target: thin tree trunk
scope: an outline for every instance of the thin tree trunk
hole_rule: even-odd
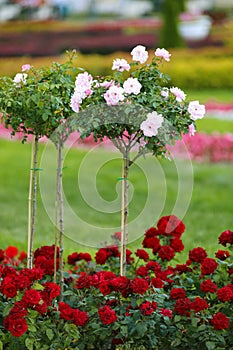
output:
[[[63,207],[63,203],[62,182],[62,169],[63,165],[62,148],[63,145],[62,136],[59,136],[58,147],[58,166],[57,173],[58,171],[57,178],[58,182],[57,187],[58,209],[59,207],[59,266],[60,288],[61,292],[60,295],[60,299],[63,300],[64,279],[63,272],[63,240],[64,228]]]
[[[54,275],[53,280],[54,278],[54,283],[58,282],[57,281],[57,256],[58,238],[58,228],[59,224],[58,220],[59,214],[59,207],[58,202],[59,204],[58,191],[59,193],[58,188],[59,177],[59,173],[57,170],[56,187],[56,192],[55,209],[55,228],[54,245]]]
[[[39,139],[38,135],[36,135],[32,143],[32,156],[31,160],[30,177],[29,193],[28,202],[28,256],[27,267],[31,269],[33,265],[33,246],[35,229],[36,211],[37,186],[38,154],[38,145]]]
[[[120,254],[121,252],[120,261],[120,275],[125,277],[126,273],[126,250],[128,239],[128,193],[129,185],[128,181],[129,165],[129,152],[127,146],[124,153],[123,152],[122,167],[122,196],[121,217],[121,249]]]

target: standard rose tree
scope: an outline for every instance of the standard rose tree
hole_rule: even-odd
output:
[[[113,75],[106,77],[93,77],[87,72],[79,73],[76,79],[75,88],[71,100],[71,108],[77,113],[71,122],[71,126],[79,131],[81,139],[93,135],[95,141],[101,141],[106,137],[110,139],[118,150],[122,153],[123,162],[121,179],[122,183],[122,225],[121,255],[122,261],[120,274],[125,275],[126,261],[126,246],[128,238],[127,224],[128,220],[128,181],[129,169],[139,156],[151,153],[157,157],[166,157],[168,153],[167,146],[181,138],[183,134],[195,135],[195,120],[203,117],[205,113],[205,105],[200,105],[198,101],[186,102],[186,95],[180,88],[171,86],[169,77],[159,70],[159,65],[170,61],[171,54],[163,48],[157,48],[149,62],[149,54],[144,46],[138,45],[131,52],[133,62],[129,63],[124,59],[116,58],[112,64]]]

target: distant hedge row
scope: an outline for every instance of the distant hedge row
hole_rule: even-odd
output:
[[[173,50],[171,60],[169,63],[164,63],[162,69],[163,72],[169,74],[172,79],[171,85],[186,89],[222,88],[224,89],[233,88],[233,54],[232,50],[206,48],[202,50]],[[78,54],[77,65],[86,69],[93,75],[108,75],[111,71],[112,63],[113,59],[120,57],[125,58],[131,61],[131,56],[128,54],[120,52],[105,56],[94,54],[88,55]],[[21,70],[22,64],[29,63],[37,67],[43,65],[48,65],[53,61],[64,62],[64,56],[57,57],[36,58],[26,57],[0,59],[0,76],[8,75],[13,76]]]

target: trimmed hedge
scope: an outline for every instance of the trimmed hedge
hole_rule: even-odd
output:
[[[226,49],[216,49],[206,48],[202,50],[185,50],[183,49],[171,51],[172,55],[170,63],[164,63],[163,71],[172,77],[171,85],[178,86],[184,89],[202,89],[206,88],[217,89],[226,89],[233,88],[233,54],[232,50]],[[93,75],[107,75],[111,72],[112,62],[114,58],[121,57],[131,61],[130,54],[119,52],[108,55],[90,54],[88,55],[78,54],[77,65],[86,69]],[[22,64],[29,63],[37,67],[50,64],[54,59],[58,62],[64,62],[65,58],[64,56],[59,56],[57,57],[53,57],[33,58],[29,57],[11,58],[6,58],[0,59],[0,76],[8,75],[13,77],[17,72],[21,71]]]

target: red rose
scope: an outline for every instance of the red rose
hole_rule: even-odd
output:
[[[21,262],[22,261],[26,259],[27,257],[27,256],[26,252],[22,251],[21,253],[20,251],[20,254],[18,258]]]
[[[108,280],[104,281],[103,281],[99,284],[99,288],[100,292],[104,295],[107,295],[111,293],[110,285],[111,285],[110,281]]]
[[[78,261],[78,254],[79,253],[75,252],[71,254],[69,254],[67,259],[68,259],[67,261],[69,265],[75,265],[76,261]]]
[[[201,271],[203,275],[206,275],[211,274],[215,271],[218,266],[218,264],[214,259],[210,258],[205,258],[202,263],[201,266]]]
[[[211,322],[215,330],[222,330],[227,329],[229,328],[230,320],[226,315],[220,312],[219,312],[214,315],[213,316]]]
[[[19,302],[15,302],[15,303],[11,310],[10,311],[10,315],[15,317],[20,318],[26,316],[28,313],[26,305],[23,301],[17,301]]]
[[[171,289],[170,293],[170,297],[171,299],[175,299],[175,300],[180,298],[184,298],[186,297],[186,293],[184,289],[182,288],[174,288],[172,289]]]
[[[52,282],[47,282],[42,285],[46,288],[43,290],[43,294],[46,293],[46,294],[50,300],[51,300],[57,297],[58,295],[59,297],[60,291],[60,286],[59,286],[56,284]]]
[[[78,309],[73,309],[72,318],[73,316],[73,321],[76,326],[81,326],[83,327],[87,323],[89,319],[88,315],[85,311],[81,311]]]
[[[116,241],[121,241],[121,237],[122,233],[118,231],[119,232],[115,232],[112,237],[112,238],[118,240]]]
[[[16,257],[18,253],[18,249],[14,246],[8,246],[5,251],[5,253],[7,257],[12,259],[12,258]]]
[[[174,309],[175,312],[181,315],[188,316],[190,316],[190,312],[189,312],[191,308],[191,304],[192,304],[189,298],[179,298],[181,299],[177,299],[176,302]]]
[[[227,230],[223,232],[222,232],[219,237],[218,239],[220,244],[223,244],[221,245],[226,246],[228,244],[233,245],[233,231]]]
[[[22,336],[26,331],[27,333],[28,327],[25,319],[21,317],[13,317],[9,315],[4,319],[4,327],[8,330],[9,330],[12,335],[16,337],[19,337]]]
[[[155,303],[152,304],[151,302],[147,301],[143,302],[140,306],[140,310],[143,315],[147,315],[147,316],[152,314],[155,310],[157,306],[157,304]]]
[[[193,270],[185,264],[177,264],[175,267],[175,271],[181,273],[189,272]]]
[[[174,250],[176,252],[180,252],[184,250],[184,246],[182,240],[179,240],[181,239],[175,237],[171,242],[170,245]]]
[[[161,267],[159,263],[154,261],[149,261],[146,265],[147,269],[154,271],[156,273],[160,271],[161,271]]]
[[[161,308],[160,311],[161,314],[166,317],[172,318],[172,310],[168,309]]]
[[[96,263],[101,265],[105,264],[107,259],[111,254],[112,253],[108,252],[105,248],[100,248],[97,252],[95,256]]]
[[[148,283],[145,279],[136,277],[137,278],[132,279],[130,283],[131,290],[132,288],[133,293],[143,294],[147,291],[149,287]]]
[[[140,266],[136,271],[136,275],[139,276],[140,276],[144,277],[148,275],[148,269],[144,266]]]
[[[108,325],[115,322],[117,319],[117,317],[115,311],[113,310],[108,306],[104,306],[98,310],[98,313],[102,323],[106,325]]]
[[[17,294],[17,288],[15,284],[13,279],[10,277],[5,277],[2,282],[2,283],[0,287],[0,292],[4,295],[9,298],[14,298]]]
[[[92,259],[91,255],[88,253],[84,253],[80,252],[79,255],[79,260],[85,260],[87,262],[91,261]]]
[[[130,255],[132,255],[132,251],[131,251],[128,249],[126,249],[126,262],[127,264],[131,264],[134,262],[134,258]]]
[[[145,261],[145,262],[148,261],[149,257],[149,254],[143,249],[137,249],[136,253],[136,257],[137,256],[141,259]]]
[[[56,251],[56,260],[57,270],[59,267],[59,248],[54,245],[50,246],[43,246],[37,249],[34,253],[34,264],[36,268],[41,268],[44,272],[44,274],[51,275],[54,273],[54,254]]]
[[[124,276],[119,276],[121,277],[117,277],[112,280],[111,281],[111,287],[115,290],[113,291],[118,291],[120,292],[128,288],[129,282],[128,278]]]
[[[148,229],[145,233],[145,237],[147,238],[154,237],[156,234],[157,236],[158,230],[156,228],[152,227]]]
[[[60,313],[60,318],[63,319],[68,320],[72,320],[73,314],[73,310],[67,303],[63,302],[59,302],[58,305],[58,306]]]
[[[156,253],[160,247],[160,241],[157,237],[153,236],[154,237],[145,237],[142,243],[142,244],[144,248],[150,248],[152,249],[154,253]]]
[[[164,282],[159,278],[156,277],[151,279],[151,284],[154,286],[152,287],[159,288],[163,288],[164,284]]]
[[[173,257],[174,259],[175,253],[175,252],[173,248],[169,246],[161,246],[161,248],[159,250],[158,254],[160,258],[164,261],[165,260],[170,261]]]
[[[4,260],[5,256],[4,250],[0,249],[0,262]]]
[[[86,272],[82,272],[80,276],[77,280],[75,285],[77,289],[81,289],[90,288],[91,283],[90,278],[90,277]]]
[[[219,301],[225,302],[226,301],[231,301],[232,298],[233,300],[233,293],[232,289],[228,286],[224,286],[226,287],[219,288],[217,291],[217,294]]]
[[[204,281],[200,284],[200,288],[202,292],[207,292],[214,293],[217,289],[217,285],[209,279],[208,279]]]
[[[223,261],[227,259],[227,258],[231,256],[230,255],[229,251],[219,250],[215,253],[216,258],[217,258]]]
[[[22,301],[26,303],[27,305],[31,307],[35,306],[39,304],[42,298],[40,292],[34,289],[29,289],[31,290],[26,290],[26,291],[22,299]]]
[[[191,309],[195,311],[195,313],[197,313],[203,310],[208,308],[209,306],[207,302],[203,299],[199,297],[196,297],[194,301],[191,304]]]
[[[193,249],[189,252],[189,259],[193,262],[202,263],[202,262],[206,257],[207,259],[207,252],[202,247],[198,247]]]
[[[158,224],[157,222],[158,234],[165,235],[174,235],[181,236],[182,234],[185,230],[185,226],[181,220],[176,217],[175,215],[171,215],[169,216],[165,216],[159,219]]]

